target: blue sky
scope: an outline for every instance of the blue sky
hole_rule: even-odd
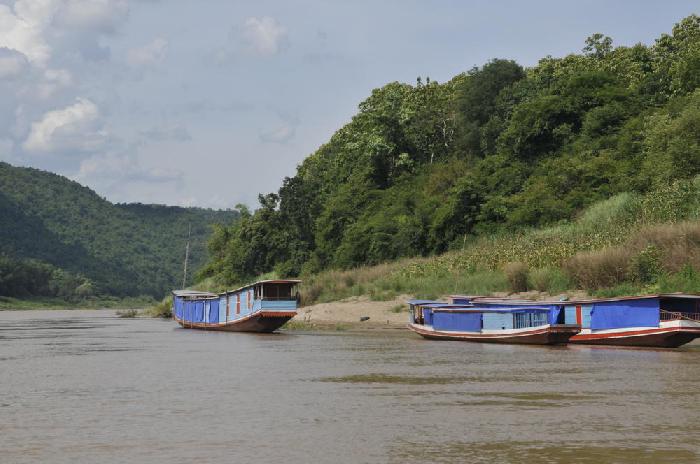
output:
[[[546,55],[559,56],[581,51],[586,37],[598,31],[612,37],[615,45],[650,44],[683,17],[699,11],[696,1],[606,1],[326,1],[46,0],[0,1],[0,160],[54,171],[86,184],[111,201],[231,208],[239,202],[255,207],[257,194],[276,190],[285,176],[354,115],[358,104],[375,88],[392,81],[414,82],[418,75],[441,82],[493,58],[511,58],[528,67]]]

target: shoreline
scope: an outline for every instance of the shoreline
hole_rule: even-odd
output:
[[[352,297],[337,301],[315,304],[299,308],[297,316],[291,319],[282,329],[291,331],[296,330],[334,330],[338,331],[353,330],[404,329],[408,321],[408,305],[404,302],[411,297],[405,294],[391,300],[381,301],[372,301],[368,296]]]
[[[0,311],[18,311],[41,310],[72,310],[76,309],[87,310],[101,310],[105,309],[120,310],[138,309],[139,311],[143,311],[156,304],[155,300],[149,300],[145,298],[132,297],[118,298],[98,298],[72,302],[59,298],[48,298],[22,299],[11,297],[0,296]]]

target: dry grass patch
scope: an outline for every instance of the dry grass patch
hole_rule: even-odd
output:
[[[628,245],[631,249],[641,251],[650,247],[659,250],[661,265],[666,272],[678,272],[688,265],[700,270],[700,221],[686,221],[677,223],[659,225],[646,227],[641,229],[631,237]]]
[[[631,251],[624,247],[611,247],[596,251],[578,253],[564,262],[564,267],[568,273],[579,287],[587,289],[593,289],[614,286],[626,280],[628,276],[628,271],[630,259],[632,255]]]
[[[524,292],[528,291],[528,269],[527,265],[521,262],[510,262],[503,268],[509,283],[511,291],[515,293]]]

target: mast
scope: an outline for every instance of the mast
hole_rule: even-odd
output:
[[[191,222],[188,226],[188,236],[186,246],[185,256],[184,267],[182,289],[186,289],[185,288],[187,276],[187,269],[189,253],[190,244],[191,230]]]

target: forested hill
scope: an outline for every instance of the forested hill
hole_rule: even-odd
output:
[[[211,224],[230,224],[237,216],[237,212],[138,204],[113,204],[97,195],[94,191],[64,177],[36,169],[15,167],[0,162],[0,296],[30,296],[151,295],[159,297],[173,287],[181,285],[185,247],[190,223],[192,227],[190,265],[194,270],[206,261],[206,240],[211,232]]]
[[[298,167],[295,177],[285,178],[278,192],[260,196],[260,207],[253,214],[242,210],[243,218],[233,226],[217,228],[210,243],[211,260],[199,276],[227,284],[275,269],[281,276],[383,262],[400,257],[436,254],[464,244],[470,237],[570,221],[586,206],[621,192],[645,192],[700,172],[700,27],[700,17],[693,15],[681,21],[652,45],[614,46],[612,39],[597,33],[582,42],[582,53],[559,58],[546,56],[530,69],[510,60],[495,59],[441,84],[425,78],[412,85],[395,82],[373,91],[359,106],[359,113]]]

